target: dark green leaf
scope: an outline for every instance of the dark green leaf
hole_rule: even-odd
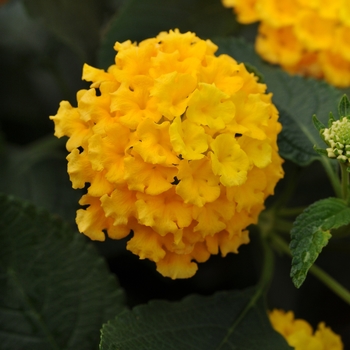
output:
[[[291,276],[294,283],[297,288],[301,286],[305,279],[308,271],[315,261],[322,250],[323,247],[327,245],[328,241],[331,237],[330,230],[339,228],[350,223],[350,209],[343,200],[336,198],[327,198],[314,203],[306,209],[303,213],[298,216],[293,225],[291,232],[291,240],[290,247],[293,257],[292,261]]]
[[[270,349],[277,350],[290,349],[285,340],[273,330],[269,321],[262,298],[255,300],[257,290],[253,288],[241,291],[220,292],[211,297],[191,296],[186,298],[180,302],[152,301],[147,305],[135,307],[132,311],[126,311],[121,313],[113,320],[103,326],[100,350],[114,350],[118,349],[129,350],[145,350],[214,349],[218,350],[233,349],[266,350]]]
[[[328,113],[336,108],[341,95],[339,91],[325,83],[311,79],[305,79],[299,76],[291,76],[280,69],[276,67],[263,62],[255,52],[253,46],[240,39],[230,38],[231,39],[219,38],[213,41],[219,46],[219,53],[224,53],[228,54],[240,62],[247,62],[257,68],[263,75],[269,91],[273,93],[273,100],[280,112],[280,120],[283,126],[283,129],[279,136],[279,147],[281,156],[294,162],[302,166],[306,166],[314,160],[320,157],[313,149],[313,146],[322,144],[321,140],[317,131],[312,124],[311,116],[315,113],[320,121],[326,123],[328,119]]]
[[[0,156],[1,167],[0,168],[0,192],[17,196],[30,201],[36,205],[42,207],[51,212],[59,215],[74,225],[75,213],[78,208],[78,202],[83,192],[77,190],[73,190],[68,177],[66,155],[63,149],[59,149],[60,146],[64,147],[63,140],[58,140],[53,136],[33,146],[17,147],[8,145]]]
[[[122,42],[126,40],[139,41],[148,38],[155,37],[159,32],[177,28],[182,32],[192,31],[202,38],[206,38],[212,35],[224,35],[231,34],[237,30],[238,26],[231,9],[227,9],[222,6],[221,0],[149,0],[145,1],[133,0],[127,0],[117,17],[111,22],[104,39],[99,54],[99,67],[106,68],[114,63],[115,51],[112,49],[116,41]]]
[[[338,105],[338,109],[339,117],[350,117],[350,102],[347,96],[344,94],[341,99]]]
[[[101,324],[115,315],[123,309],[123,294],[114,277],[110,275],[104,262],[98,255],[92,245],[86,242],[80,234],[71,231],[60,221],[52,217],[46,212],[38,210],[33,206],[10,197],[0,195],[0,245],[1,249],[0,262],[0,342],[2,350],[40,350],[57,349],[88,350],[97,348]]]
[[[24,3],[30,15],[41,20],[47,28],[51,31],[61,40],[70,47],[73,51],[77,53],[83,61],[90,61],[94,58],[94,53],[99,43],[99,36],[103,10],[102,6],[105,1],[97,0],[74,1],[70,0],[24,0]]]

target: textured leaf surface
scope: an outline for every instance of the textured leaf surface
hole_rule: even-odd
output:
[[[75,227],[75,213],[78,207],[78,202],[83,192],[72,189],[67,172],[67,163],[64,152],[58,149],[61,142],[53,137],[48,140],[59,145],[54,147],[47,143],[43,144],[39,147],[18,147],[7,145],[0,156],[0,192],[13,195],[30,201],[36,205],[42,207],[51,212],[59,215],[68,221]]]
[[[282,157],[290,160],[302,166],[307,165],[320,157],[313,149],[313,145],[324,145],[312,123],[312,117],[315,113],[318,119],[327,125],[329,112],[337,110],[337,105],[341,97],[342,93],[338,90],[323,82],[317,81],[313,79],[307,79],[297,76],[291,76],[275,66],[264,63],[255,52],[253,46],[240,39],[232,38],[218,38],[213,40],[219,47],[219,53],[225,53],[231,56],[240,62],[247,62],[257,68],[260,73],[264,76],[264,81],[267,85],[269,91],[273,93],[273,101],[280,112],[280,121],[283,125],[283,129],[279,136],[279,150]]]
[[[123,307],[123,294],[116,281],[109,273],[105,264],[91,245],[87,243],[80,234],[69,231],[66,226],[43,211],[39,211],[33,206],[4,195],[0,195],[0,330],[0,342],[2,350],[37,350],[60,349],[85,350],[98,348],[101,324],[117,314]]]
[[[159,32],[177,28],[183,32],[192,31],[202,38],[206,38],[212,35],[225,35],[230,34],[236,31],[238,27],[231,10],[223,7],[220,0],[149,0],[145,1],[135,0],[127,0],[117,16],[110,25],[105,35],[99,54],[99,67],[106,68],[114,63],[115,51],[112,49],[116,41],[122,42],[126,40],[138,41],[156,36]]]
[[[212,349],[220,350],[237,349],[261,350],[276,349],[281,350],[290,348],[282,337],[272,329],[265,310],[263,300],[259,299],[255,304],[252,299],[256,291],[255,287],[241,291],[220,292],[210,297],[190,296],[179,302],[152,301],[147,305],[135,307],[132,311],[126,311],[119,314],[116,318],[103,326],[100,350],[114,350],[118,349],[129,350],[177,350],[184,349],[189,350]]]
[[[291,232],[291,240],[290,247],[293,257],[292,261],[291,276],[294,283],[297,288],[301,286],[305,279],[308,271],[315,261],[322,250],[323,247],[327,245],[328,241],[331,237],[330,230],[342,227],[350,223],[350,209],[343,200],[335,198],[329,198],[315,202],[310,206],[301,214],[297,218],[293,225]]]

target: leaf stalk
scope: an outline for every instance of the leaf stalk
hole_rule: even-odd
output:
[[[350,291],[338,282],[331,276],[318,266],[314,264],[309,270],[312,274],[328,287],[332,291],[348,304],[350,305]],[[282,252],[292,257],[290,249],[286,241],[276,234],[271,234],[270,237],[273,246],[275,246],[277,250]]]

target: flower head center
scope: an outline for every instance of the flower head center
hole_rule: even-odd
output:
[[[350,120],[346,117],[344,117],[339,120],[333,122],[330,128],[326,128],[323,132],[323,137],[324,135],[325,140],[330,147],[326,149],[330,158],[336,158],[343,162],[348,162],[350,159]]]

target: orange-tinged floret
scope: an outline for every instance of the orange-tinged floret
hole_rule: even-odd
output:
[[[227,55],[214,56],[217,46],[208,40],[202,40],[193,33],[161,32],[156,38],[148,39],[138,44],[128,41],[114,45],[117,52],[115,62],[107,72],[85,65],[83,77],[92,82],[90,89],[77,93],[78,106],[73,108],[68,102],[62,102],[57,114],[51,117],[55,124],[56,137],[68,136],[68,172],[74,189],[87,187],[87,192],[79,203],[87,208],[78,210],[76,220],[80,231],[94,240],[104,240],[106,234],[113,239],[121,239],[133,233],[126,248],[143,259],[153,260],[161,274],[174,279],[192,277],[198,269],[197,262],[204,262],[213,254],[237,253],[240,246],[249,242],[247,226],[256,223],[267,196],[272,194],[277,181],[283,176],[282,161],[278,154],[277,135],[281,129],[277,111],[271,101],[271,94],[266,94],[266,85],[259,83],[255,76]]]

